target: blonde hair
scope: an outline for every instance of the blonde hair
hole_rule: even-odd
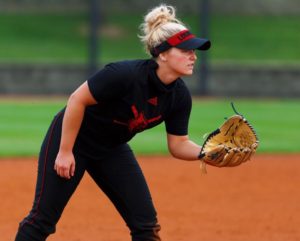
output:
[[[160,44],[175,34],[183,30],[188,29],[184,25],[180,20],[176,18],[176,11],[174,7],[168,5],[162,4],[154,8],[147,13],[144,18],[144,22],[140,26],[142,33],[139,37],[144,45],[147,53],[150,53],[151,49],[152,49]]]

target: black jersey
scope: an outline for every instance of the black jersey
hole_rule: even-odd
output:
[[[182,79],[179,78],[169,85],[164,85],[157,76],[156,71],[158,64],[153,60],[135,60],[112,63],[107,65],[93,76],[86,81],[93,96],[97,100],[97,104],[86,108],[83,122],[78,137],[89,145],[93,145],[95,148],[100,145],[108,146],[113,146],[127,142],[137,133],[156,126],[164,121],[168,133],[176,135],[186,135],[188,131],[188,124],[191,107],[191,95]]]

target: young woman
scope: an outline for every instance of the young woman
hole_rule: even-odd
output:
[[[208,40],[195,37],[175,16],[175,9],[171,6],[161,5],[148,12],[142,25],[143,36],[140,36],[148,52],[152,55],[152,59],[124,61],[109,64],[81,85],[70,97],[66,107],[55,116],[44,140],[40,151],[37,182],[35,197],[32,209],[27,217],[21,222],[16,237],[16,241],[39,241],[44,240],[55,231],[56,224],[69,200],[79,183],[86,170],[101,189],[111,200],[128,226],[133,241],[156,241],[160,240],[158,233],[160,228],[149,190],[137,160],[127,142],[138,133],[164,122],[166,129],[168,148],[171,154],[176,158],[187,160],[197,160],[201,147],[190,140],[188,136],[188,124],[191,107],[191,96],[181,77],[193,74],[196,58],[195,50],[208,50],[211,44]]]

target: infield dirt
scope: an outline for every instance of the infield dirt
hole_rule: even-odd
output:
[[[221,168],[207,167],[208,174],[201,175],[198,162],[187,162],[174,159],[170,157],[139,157],[139,162],[147,179],[158,214],[158,218],[162,228],[160,233],[162,240],[169,241],[300,241],[300,154],[286,155],[280,154],[276,155],[258,154],[249,162],[235,168]],[[57,232],[47,240],[56,241],[131,241],[127,227],[110,202],[87,174],[86,174],[66,208],[57,226]],[[28,212],[31,207],[35,187],[37,162],[35,158],[0,159],[0,193],[1,197],[0,214],[0,241],[7,241],[13,240],[20,221]]]

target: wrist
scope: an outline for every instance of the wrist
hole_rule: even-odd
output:
[[[204,153],[200,152],[198,156],[198,159],[200,160],[206,155]]]
[[[199,152],[199,153],[197,157],[200,161],[205,155],[203,152],[203,150],[201,146]]]
[[[73,148],[69,146],[67,146],[61,145],[59,149],[59,152],[63,154],[65,154],[69,153],[73,151]]]

